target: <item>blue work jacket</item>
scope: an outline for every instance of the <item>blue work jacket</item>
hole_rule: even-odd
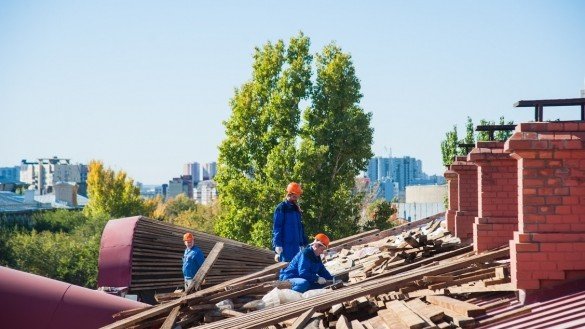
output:
[[[289,264],[288,267],[281,271],[279,279],[281,281],[294,278],[302,278],[311,283],[316,282],[319,276],[332,281],[332,276],[323,264],[319,256],[316,256],[311,246],[308,246],[296,255]]]
[[[204,261],[204,254],[198,247],[194,246],[190,249],[186,248],[184,252],[183,261],[183,265],[182,269],[183,273],[185,279],[191,280],[197,272],[202,265]]]
[[[278,247],[282,247],[283,251],[281,254],[280,261],[290,262],[294,256],[298,253],[302,246],[308,245],[308,241],[304,230],[304,226],[302,222],[301,213],[297,205],[287,200],[285,200],[276,207],[273,218],[273,240],[272,242],[273,248]]]

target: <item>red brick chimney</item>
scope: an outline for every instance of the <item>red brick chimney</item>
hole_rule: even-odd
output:
[[[456,157],[455,161],[450,166],[450,170],[458,174],[458,209],[455,214],[455,228],[452,233],[463,241],[470,241],[473,237],[473,225],[475,218],[477,215],[478,204],[477,175],[477,167],[473,162],[468,162],[465,156],[461,157]]]
[[[446,178],[448,186],[448,208],[446,212],[446,218],[447,228],[450,232],[455,233],[455,215],[458,209],[459,196],[458,193],[458,175],[455,171],[448,170],[444,173],[444,177]]]
[[[554,287],[562,282],[585,277],[585,122],[546,122],[522,123],[518,125],[514,134],[506,143],[504,149],[510,152],[518,161],[518,183],[519,225],[510,244],[511,268],[512,282],[526,293],[526,299],[536,295],[539,289]]]
[[[482,141],[477,143],[477,147],[470,152],[467,159],[478,166],[478,205],[477,216],[473,225],[474,250],[481,252],[509,244],[509,241],[513,239],[513,232],[517,230],[518,224],[518,202],[517,161],[503,150],[504,142],[500,141]]]

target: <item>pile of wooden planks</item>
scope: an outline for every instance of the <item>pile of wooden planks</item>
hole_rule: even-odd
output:
[[[280,263],[253,274],[216,285],[188,295],[174,294],[159,295],[158,300],[164,304],[131,316],[105,328],[142,328],[153,325],[158,328],[167,318],[176,317],[175,325],[185,328],[214,329],[227,328],[389,328],[471,328],[488,325],[501,319],[520,315],[530,311],[530,307],[518,304],[515,288],[510,284],[509,249],[503,248],[476,255],[471,246],[462,244],[447,231],[442,218],[438,217],[416,225],[393,229],[393,235],[385,231],[376,231],[347,238],[326,257],[326,265],[340,277],[346,276],[346,285],[313,297],[266,309],[257,310],[244,306],[252,304],[274,287],[283,288],[287,286],[275,281],[278,269],[287,264]],[[215,304],[228,302],[232,303],[227,310]]]
[[[182,258],[185,247],[182,241],[182,236],[186,232],[185,228],[162,222],[141,217],[137,223],[133,239],[132,262],[132,279],[129,293],[145,290],[167,291],[183,286],[182,268]],[[274,263],[273,252],[228,239],[196,231],[186,230],[194,234],[196,244],[203,252],[207,256],[216,242],[224,242],[224,248],[219,258],[209,272],[203,285],[205,287],[214,285],[258,271]]]

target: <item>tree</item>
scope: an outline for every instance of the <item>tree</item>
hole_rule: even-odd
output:
[[[284,195],[284,188],[291,181],[300,181],[306,192],[301,199],[307,233],[325,231],[333,237],[356,231],[359,214],[359,199],[353,191],[355,175],[365,167],[371,153],[372,130],[369,126],[371,114],[366,114],[357,106],[361,97],[360,86],[350,57],[333,44],[326,47],[317,57],[315,88],[312,93],[310,40],[301,33],[291,39],[287,47],[281,39],[274,44],[269,43],[255,50],[252,79],[237,89],[231,101],[232,115],[225,123],[226,137],[220,146],[217,180],[222,212],[215,226],[217,234],[262,246],[270,246],[273,209]],[[306,100],[310,105],[304,115],[302,128],[300,104]]]
[[[355,178],[367,165],[368,160],[373,156],[371,149],[373,130],[370,126],[371,113],[365,113],[359,104],[362,97],[360,82],[356,75],[350,54],[344,54],[339,47],[333,43],[328,45],[316,57],[316,81],[312,96],[313,105],[304,112],[304,122],[301,132],[302,139],[297,170],[298,175],[304,183],[306,208],[304,214],[307,231],[313,233],[325,231],[333,238],[338,238],[355,233],[359,229],[358,222],[360,215],[360,202],[363,194],[355,192]]]
[[[442,162],[444,166],[448,166],[453,163],[454,159],[458,154],[458,144],[457,127],[458,126],[454,125],[452,131],[448,131],[445,135],[445,140],[441,141],[441,146]]]
[[[477,141],[484,141],[489,140],[489,136],[488,132],[478,132],[477,135],[474,131],[475,129],[472,118],[467,117],[466,131],[466,135],[463,140],[459,141],[457,135],[457,127],[455,124],[452,131],[447,131],[445,139],[441,143],[441,150],[443,162],[443,165],[448,166],[453,162],[456,155],[465,155],[465,149],[457,146],[460,143],[473,144]],[[512,135],[512,131],[496,131],[494,138],[497,140],[506,140]],[[510,125],[514,124],[512,120],[506,123],[502,115],[499,121],[499,125]],[[495,125],[494,121],[490,121],[483,119],[480,120],[480,125]]]
[[[230,238],[266,246],[269,244],[270,226],[273,208],[278,200],[286,183],[294,178],[292,169],[295,164],[296,150],[295,145],[299,127],[300,115],[299,103],[307,98],[311,84],[310,79],[312,58],[309,52],[310,40],[301,33],[291,39],[287,48],[281,39],[274,44],[269,42],[262,47],[255,49],[252,78],[235,91],[235,95],[231,100],[232,115],[224,124],[226,128],[226,137],[219,148],[218,172],[215,178],[218,184],[218,190],[223,211],[215,225],[216,233]]]
[[[87,182],[87,187],[89,199],[88,203],[84,209],[84,213],[89,217],[105,215],[114,218],[133,216],[142,214],[144,210],[144,203],[140,196],[140,192],[138,187],[134,186],[132,179],[128,177],[124,171],[115,172],[110,169],[106,169],[101,161],[91,161],[89,165],[89,172]]]
[[[383,199],[378,199],[370,204],[367,210],[367,217],[370,219],[365,224],[363,228],[364,230],[368,230],[377,229],[383,230],[391,228],[394,224],[390,222],[390,217],[396,212],[396,208],[393,208],[391,203]]]

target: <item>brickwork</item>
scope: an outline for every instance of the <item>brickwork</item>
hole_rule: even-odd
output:
[[[508,244],[513,237],[513,232],[517,230],[518,224],[518,194],[517,165],[516,160],[503,150],[504,142],[495,141],[477,142],[477,147],[472,150],[468,156],[468,161],[475,163],[478,167],[478,214],[473,225],[474,250],[481,252],[499,247]]]
[[[446,216],[447,228],[450,232],[455,232],[455,215],[458,209],[459,196],[458,193],[458,176],[456,172],[448,170],[444,173],[444,177],[446,178],[448,186],[448,208],[446,212]]]
[[[585,134],[585,122],[539,122],[519,124],[513,136],[506,143],[504,149],[510,152],[518,161],[518,202],[519,206],[518,231],[514,233],[514,238],[510,243],[512,281],[518,288],[526,291],[528,295],[538,289],[554,287],[562,280],[585,277],[585,150],[584,146]]]
[[[466,161],[466,157],[457,157],[455,161],[450,165],[450,170],[456,172],[458,176],[458,209],[455,213],[455,228],[453,233],[463,241],[471,241],[473,238],[473,225],[476,215],[477,217],[478,201],[477,178],[477,167],[474,163]]]

